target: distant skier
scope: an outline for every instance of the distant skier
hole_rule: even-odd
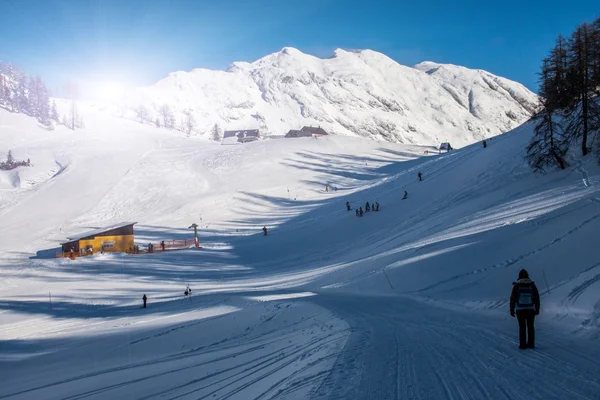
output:
[[[422,173],[420,172],[418,172],[418,175],[419,181],[422,181]]]
[[[359,217],[360,216],[359,211],[359,209],[356,209],[356,217]]]
[[[513,282],[513,287],[510,298],[510,315],[515,318],[515,310],[519,325],[519,349],[535,348],[535,337],[534,322],[535,316],[539,314],[540,308],[540,298],[538,290],[534,282],[530,279],[527,271],[523,268],[519,273],[517,282]]]
[[[266,227],[265,225],[262,229],[264,233],[264,236],[267,236],[268,232]]]
[[[147,297],[145,293],[142,298],[143,302],[143,308],[146,308],[147,301]]]
[[[192,291],[190,287],[189,286],[188,284],[184,292],[184,296],[191,296]]]
[[[162,249],[162,251],[165,251],[166,246],[164,241],[165,240],[161,241],[160,245]]]
[[[375,211],[377,211],[378,213],[379,209],[379,203],[377,202],[375,202]]]
[[[403,199],[402,197],[402,200],[407,199],[408,194],[406,190],[404,193]]]
[[[363,214],[363,210],[361,206],[359,209],[359,216],[362,217],[363,217],[364,213]]]
[[[349,202],[347,201],[346,203],[347,211],[350,211],[351,210],[351,206]]]
[[[328,192],[328,185],[325,186],[325,191]]]
[[[368,201],[367,201],[365,205],[365,212],[369,212],[371,208],[370,209],[370,205]]]
[[[484,140],[482,141],[483,147],[484,148],[488,147],[487,146],[487,144],[486,140]]]

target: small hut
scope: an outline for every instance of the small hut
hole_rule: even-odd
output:
[[[137,222],[124,222],[101,228],[100,228],[67,238],[70,240],[61,244],[63,253],[75,252],[79,254],[92,254],[99,251],[108,252],[125,252],[129,249],[133,248],[134,244],[134,230],[133,226]]]

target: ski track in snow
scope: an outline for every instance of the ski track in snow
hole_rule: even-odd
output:
[[[316,399],[476,399],[596,399],[600,389],[600,382],[597,378],[600,368],[599,359],[583,358],[568,349],[557,349],[550,340],[560,341],[560,335],[544,330],[544,324],[537,327],[538,349],[521,351],[517,348],[517,325],[515,319],[499,322],[492,317],[469,313],[459,313],[436,308],[405,298],[387,298],[334,295],[324,295],[316,301],[323,306],[332,309],[350,323],[352,332],[343,353],[336,362],[331,373],[325,380]],[[585,353],[585,347],[582,343],[577,349]]]

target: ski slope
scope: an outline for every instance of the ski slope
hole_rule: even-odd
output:
[[[529,124],[489,141],[486,150],[478,143],[450,153],[423,155],[425,148],[342,137],[265,141],[236,146],[220,146],[199,138],[187,138],[109,116],[98,109],[85,109],[86,130],[44,132],[29,118],[0,111],[2,141],[17,159],[32,158],[33,168],[0,173],[0,345],[1,399],[161,398],[174,399],[403,399],[599,399],[600,347],[597,342],[600,318],[600,257],[593,246],[600,227],[599,169],[592,160],[582,160],[569,170],[534,176],[522,157],[532,129]],[[65,236],[123,220],[136,220],[136,242],[191,237],[190,223],[199,223],[203,248],[143,255],[104,254],[75,260],[48,258]],[[535,350],[517,350],[517,322],[508,315],[508,293],[521,267],[528,269],[542,295]],[[348,200],[354,208],[378,200],[382,209],[358,218],[343,205]],[[148,309],[140,309],[142,293],[149,297]],[[182,297],[187,283],[194,290],[191,298]],[[265,224],[270,229],[267,238],[260,231]]]

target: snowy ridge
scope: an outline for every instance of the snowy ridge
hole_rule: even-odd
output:
[[[223,129],[261,129],[263,134],[281,135],[306,125],[320,126],[332,133],[392,142],[434,145],[447,140],[459,147],[508,131],[530,118],[537,106],[537,96],[518,83],[496,76],[484,71],[427,62],[419,64],[413,68],[401,65],[381,53],[369,50],[354,51],[336,50],[332,58],[322,59],[301,52],[296,49],[287,47],[276,53],[264,57],[252,63],[236,62],[226,72],[202,69],[174,72],[154,85],[136,90],[128,95],[121,107],[135,108],[141,104],[151,110],[151,120],[155,119],[162,104],[168,104],[180,120],[185,110],[191,110],[198,123],[197,132],[208,136],[215,123]]]

